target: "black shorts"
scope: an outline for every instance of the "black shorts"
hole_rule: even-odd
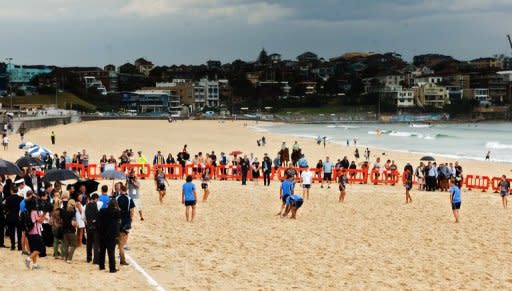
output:
[[[295,202],[293,206],[295,207],[293,208],[299,209],[303,204],[303,200],[302,200]]]
[[[345,185],[340,184],[339,186],[339,190],[340,192],[344,192],[345,190]]]
[[[311,184],[303,184],[303,188],[308,189],[312,188],[311,187]]]
[[[407,190],[411,190],[412,188],[412,183],[406,183],[405,186],[406,191]]]
[[[458,203],[452,203],[452,210],[456,210],[460,209],[461,205],[461,202],[456,202]]]
[[[166,191],[166,187],[165,184],[159,184],[157,188],[159,192],[160,191]]]
[[[323,178],[323,179],[327,181],[331,181],[332,179],[332,173],[324,173]]]
[[[38,235],[29,235],[27,236],[29,244],[30,250],[31,252],[35,251],[42,252],[44,247],[44,245],[43,240],[41,236],[37,234]]]
[[[194,206],[196,205],[196,201],[194,200],[190,201],[185,201],[185,206]]]
[[[208,189],[208,184],[206,183],[202,183],[201,186],[202,189]]]

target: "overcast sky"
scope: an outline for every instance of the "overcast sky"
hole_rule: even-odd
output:
[[[182,64],[200,64],[212,58],[227,62],[240,58],[244,60],[254,60],[263,46],[269,53],[278,52],[285,58],[292,59],[302,52],[310,50],[326,58],[340,55],[347,51],[374,51],[378,52],[395,51],[402,54],[406,60],[411,60],[413,55],[432,52],[448,54],[460,59],[468,59],[500,53],[512,54],[506,39],[506,33],[512,34],[512,0],[251,0],[0,0],[0,61],[12,56],[14,63],[30,64],[81,65],[103,65],[109,63],[118,65],[142,56],[159,65]]]

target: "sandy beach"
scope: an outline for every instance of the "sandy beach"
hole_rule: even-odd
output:
[[[210,289],[215,290],[252,289],[352,289],[361,290],[402,289],[409,290],[512,289],[512,276],[507,269],[512,259],[508,246],[512,233],[507,221],[512,218],[512,210],[502,210],[500,197],[492,192],[462,191],[461,224],[453,223],[448,193],[412,191],[413,204],[404,205],[404,186],[349,185],[345,204],[337,203],[337,186],[325,190],[313,184],[310,198],[299,211],[296,221],[275,216],[280,207],[279,184],[275,179],[268,188],[250,183],[245,187],[234,181],[211,181],[211,196],[207,203],[198,203],[197,221],[186,224],[180,199],[182,180],[171,181],[164,204],[160,206],[153,182],[145,180],[141,192],[145,221],[135,220],[129,242],[129,253],[164,289]],[[87,148],[91,163],[97,162],[103,154],[119,156],[123,149],[141,150],[150,161],[157,150],[175,155],[187,144],[190,154],[239,150],[253,154],[261,160],[265,151],[273,158],[284,140],[290,147],[297,139],[311,166],[328,155],[334,160],[347,155],[352,160],[354,148],[330,144],[324,149],[313,140],[254,131],[241,122],[187,121],[172,123],[165,121],[122,121],[86,122],[29,131],[24,140],[45,146],[56,153],[75,153]],[[95,267],[85,263],[84,248],[79,248],[72,265],[49,258],[41,259],[44,270],[27,272],[19,252],[11,252],[7,249],[0,250],[0,264],[4,275],[0,277],[0,285],[31,289],[72,290],[76,289],[99,290],[107,286],[111,289],[152,290],[145,278],[132,267],[123,267],[114,275],[98,271]],[[493,176],[511,174],[512,164],[459,160],[465,173]],[[401,152],[387,152],[385,157],[397,161],[400,171],[408,160],[416,167],[420,156]],[[1,152],[1,158],[14,161],[24,153],[16,148],[20,136],[11,135],[10,150]],[[265,134],[267,141],[266,147],[257,147],[256,140]],[[55,130],[57,138],[56,146],[50,146],[50,131]],[[372,148],[372,161],[383,152]],[[25,274],[30,274],[31,285],[25,281]],[[452,159],[441,159],[447,162],[456,161]]]

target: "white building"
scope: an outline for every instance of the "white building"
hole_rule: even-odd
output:
[[[421,86],[427,84],[438,84],[442,82],[443,80],[443,78],[439,76],[420,76],[422,77],[418,77],[414,78],[414,85],[417,86]]]
[[[204,107],[214,108],[218,108],[220,105],[219,81],[210,81],[206,79],[202,79],[194,84],[194,97],[195,101],[194,108],[196,111],[200,111],[204,109]]]
[[[485,88],[477,88],[473,89],[473,95],[475,100],[479,101],[480,105],[490,105],[491,103],[491,98],[489,95],[489,89]]]
[[[86,88],[94,88],[102,95],[107,95],[107,91],[105,87],[101,81],[97,80],[96,79],[95,77],[91,76],[85,76],[84,79],[84,81]]]

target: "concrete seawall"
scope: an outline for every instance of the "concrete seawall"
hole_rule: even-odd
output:
[[[58,125],[64,125],[73,122],[73,118],[70,116],[64,116],[62,117],[41,117],[27,118],[15,119],[13,122],[13,131],[19,133],[20,128],[24,128],[26,132],[33,129],[43,128]]]

